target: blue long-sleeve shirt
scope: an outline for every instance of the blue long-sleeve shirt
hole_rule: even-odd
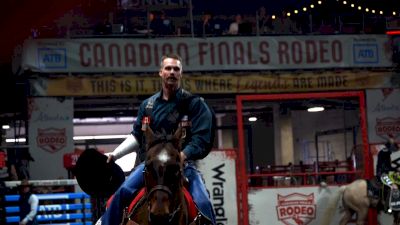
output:
[[[188,98],[188,92],[180,88],[176,92],[176,94],[167,101],[162,98],[162,93],[161,91],[155,94],[141,103],[132,133],[140,143],[139,160],[144,162],[145,156],[145,145],[143,131],[141,130],[142,124],[142,120],[144,116],[150,116],[150,127],[155,132],[164,132],[167,134],[173,134],[177,128],[183,116],[187,115],[191,124],[190,131],[187,135],[183,144],[183,150],[188,160],[194,160],[201,159],[207,156],[210,150],[211,149],[205,146],[210,146],[213,139],[212,134],[213,123],[212,112],[202,98],[189,94]],[[150,110],[145,108],[152,104],[152,109]],[[184,103],[186,100],[187,104]],[[151,113],[151,115],[146,114]]]

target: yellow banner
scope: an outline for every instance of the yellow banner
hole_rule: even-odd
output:
[[[193,93],[204,94],[213,94],[268,93],[291,92],[327,91],[338,90],[349,90],[375,88],[391,87],[391,80],[394,74],[390,72],[367,72],[363,71],[358,73],[352,72],[337,72],[290,74],[243,74],[225,75],[227,74],[199,75],[186,75],[182,81],[182,87]],[[161,86],[159,75],[150,76],[146,76],[124,75],[126,76],[103,76],[95,77],[91,76],[81,77],[47,78],[42,78],[31,82],[32,92],[32,96],[100,96],[139,95],[150,95],[160,90]]]

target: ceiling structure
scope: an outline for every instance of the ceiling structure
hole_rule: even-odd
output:
[[[110,0],[96,1],[96,5],[90,0],[76,0],[62,1],[42,0],[38,1],[26,0],[21,1],[9,0],[3,0],[0,14],[0,41],[1,45],[0,58],[0,102],[2,103],[0,107],[0,121],[7,120],[22,120],[26,119],[26,99],[27,87],[23,77],[18,77],[13,74],[10,66],[13,53],[14,47],[22,43],[25,38],[30,36],[32,27],[43,26],[61,16],[66,12],[79,6],[89,10],[92,15],[99,14],[109,11],[117,1]],[[78,118],[94,117],[117,116],[130,116],[136,114],[137,108],[142,99],[135,97],[78,97],[74,99],[75,115]],[[247,7],[246,10],[254,11],[261,6],[266,6],[268,12],[271,13],[287,8],[300,7],[305,4],[309,5],[313,0],[302,1],[288,0],[278,2],[274,0],[257,0]],[[192,0],[195,4],[195,9],[198,13],[208,8],[226,10],[226,13],[235,13],[235,9],[243,9],[242,5],[249,5],[243,0],[231,0],[229,10],[226,6],[226,1],[200,0]],[[232,95],[209,95],[204,96],[217,113],[236,113],[236,108],[235,97]],[[371,0],[366,0],[362,4],[391,9],[398,9],[400,6],[400,1],[390,0],[375,1]],[[303,107],[304,102],[298,103],[290,102],[292,103],[282,103],[282,107],[287,108],[299,108]],[[339,107],[342,103],[335,103],[330,102],[324,103],[330,106],[334,105]],[[337,4],[338,1],[324,0],[330,4]],[[8,35],[12,33],[12,38]]]

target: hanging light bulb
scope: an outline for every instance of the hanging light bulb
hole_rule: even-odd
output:
[[[322,3],[322,1],[318,1],[318,4],[321,5]]]
[[[369,8],[366,8],[365,11],[368,12],[369,12]]]
[[[271,17],[273,20],[277,18],[276,17],[275,15],[271,15],[273,16]]]
[[[373,9],[370,11],[373,13],[377,12]]]
[[[291,15],[291,13],[289,12],[286,14],[289,18]]]
[[[293,11],[295,12],[293,13],[298,14],[298,10],[297,9]]]
[[[351,4],[351,7],[354,8],[356,6],[353,4]]]
[[[358,10],[362,10],[362,7],[360,6],[358,6]]]
[[[313,106],[315,107],[311,107],[306,110],[309,112],[320,112],[325,110],[325,108],[321,106]]]
[[[394,17],[396,14],[396,12],[394,11],[392,13]]]
[[[307,8],[305,7],[303,7],[303,11],[307,11]]]
[[[347,3],[347,1],[343,1],[343,4],[346,5]]]
[[[379,11],[379,14],[382,15],[383,13],[383,11]]]

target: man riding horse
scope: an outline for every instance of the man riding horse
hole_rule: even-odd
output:
[[[196,205],[201,214],[208,220],[210,224],[215,224],[215,217],[211,202],[201,177],[194,165],[194,161],[206,157],[212,148],[214,138],[215,118],[213,112],[207,105],[202,98],[193,95],[180,87],[182,75],[182,61],[180,57],[176,55],[167,55],[162,57],[159,74],[161,78],[162,90],[142,102],[140,106],[135,124],[131,135],[110,154],[107,161],[115,160],[125,155],[134,151],[138,153],[138,158],[141,162],[114,194],[110,204],[101,220],[103,225],[113,225],[120,224],[123,216],[124,211],[140,189],[144,186],[143,177],[143,162],[145,158],[145,138],[142,127],[144,125],[150,124],[150,128],[155,131],[161,131],[167,133],[171,133],[176,130],[179,124],[187,128],[181,154],[182,162],[185,166],[184,173],[188,181],[188,190],[191,194]]]
[[[398,191],[398,184],[400,183],[399,176],[399,171],[392,167],[392,161],[391,156],[392,152],[396,151],[400,148],[395,142],[393,138],[389,138],[389,140],[385,143],[385,147],[380,150],[377,157],[376,172],[376,177],[378,182],[381,182],[390,188],[389,190],[384,192],[385,205],[384,208],[388,208],[389,211],[391,211],[390,202],[386,200],[387,196],[391,196],[390,193],[394,190]]]

